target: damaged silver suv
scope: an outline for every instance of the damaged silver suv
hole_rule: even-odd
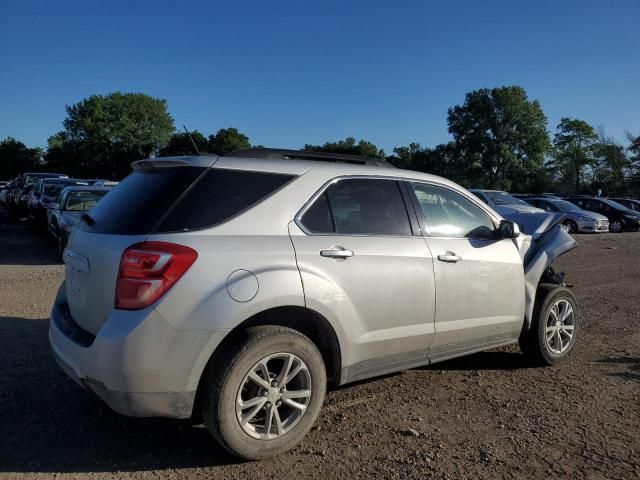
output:
[[[285,451],[301,440],[317,418],[328,387],[519,342],[524,353],[538,364],[551,365],[564,359],[575,345],[578,322],[576,300],[550,265],[555,258],[578,245],[559,225],[563,217],[541,214],[539,228],[526,235],[460,186],[436,176],[398,169],[378,159],[287,150],[249,149],[223,157],[205,156],[150,159],[133,163],[133,172],[94,208],[73,231],[64,254],[65,278],[52,308],[49,335],[55,358],[66,373],[117,411],[130,416],[201,417],[216,440],[233,454],[248,459],[261,459]]]

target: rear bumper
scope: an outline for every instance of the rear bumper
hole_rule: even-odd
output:
[[[112,409],[125,415],[143,417],[156,416],[174,418],[187,418],[191,416],[199,379],[212,352],[228,331],[175,330],[152,309],[140,311],[126,311],[114,310],[95,337],[83,330],[71,319],[65,304],[59,297],[52,309],[49,325],[49,338],[55,359],[65,373],[84,388],[95,393]]]

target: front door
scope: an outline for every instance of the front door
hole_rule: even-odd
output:
[[[520,255],[513,239],[497,239],[493,236],[494,222],[488,213],[469,197],[448,187],[425,183],[411,183],[410,188],[415,194],[415,199],[426,233],[425,240],[433,256],[436,287],[436,301],[435,336],[429,351],[429,358],[434,362],[474,351],[513,342],[518,338],[523,324],[525,307],[524,269]]]
[[[298,219],[290,224],[290,232],[304,289],[307,306],[323,315],[333,324],[340,327],[350,346],[341,350],[349,381],[427,362],[426,352],[434,334],[435,294],[432,259],[424,239],[412,231],[400,183],[392,179],[346,178],[337,181],[320,194]]]

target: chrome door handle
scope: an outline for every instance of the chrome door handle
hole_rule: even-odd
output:
[[[444,254],[441,254],[437,256],[438,260],[443,262],[450,263],[456,263],[462,260],[461,256],[453,252],[448,251]]]
[[[320,251],[320,255],[324,257],[333,258],[348,258],[354,256],[354,252],[348,249],[341,247],[332,247],[332,248]]]

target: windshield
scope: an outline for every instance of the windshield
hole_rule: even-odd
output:
[[[94,207],[102,197],[103,197],[109,192],[105,190],[106,191],[74,191],[70,192],[64,207],[64,211],[87,211]]]
[[[484,191],[485,195],[488,196],[495,205],[503,206],[504,205],[523,205],[530,206],[529,204],[522,200],[516,198],[512,196],[505,192],[489,191]]]
[[[575,205],[567,201],[563,200],[548,200],[552,203],[562,211],[566,212],[569,211],[574,211],[578,212],[582,211],[582,209]]]

